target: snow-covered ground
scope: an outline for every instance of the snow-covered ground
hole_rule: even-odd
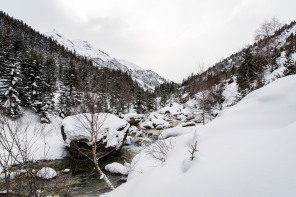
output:
[[[13,132],[17,132],[20,141],[20,145],[23,147],[27,146],[29,155],[27,159],[34,161],[39,160],[48,159],[46,160],[55,159],[60,159],[67,155],[64,149],[64,141],[63,141],[60,129],[61,123],[61,119],[57,117],[51,117],[52,123],[50,124],[41,124],[38,116],[28,111],[27,110],[20,120],[13,122],[9,120],[1,126],[2,134],[6,135],[8,143],[6,144],[11,144],[13,141],[10,134],[8,127],[9,126]],[[1,155],[7,155],[7,151],[3,149],[3,146],[0,146]],[[14,152],[18,152],[15,144],[14,146]],[[19,155],[19,161],[23,161],[22,160]],[[5,158],[4,156],[1,160]],[[0,171],[2,171],[1,166]],[[2,140],[6,138],[2,138]]]
[[[165,162],[161,163],[146,155],[144,151],[134,158],[133,164],[136,171],[131,171],[127,182],[104,196],[109,197],[125,196],[134,197],[168,196],[173,197],[185,196],[220,197],[255,197],[259,196],[274,197],[282,196],[289,197],[295,196],[296,190],[296,145],[295,141],[296,137],[296,103],[296,76],[292,75],[278,80],[249,94],[236,105],[222,111],[221,116],[205,126],[177,128],[188,133],[174,138],[176,142],[175,146],[168,154]],[[189,151],[196,140],[198,151],[195,155],[195,159],[191,162]],[[186,131],[191,128],[191,132]]]

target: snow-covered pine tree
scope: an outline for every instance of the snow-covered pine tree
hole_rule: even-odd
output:
[[[40,75],[41,80],[40,89],[42,93],[40,98],[41,104],[40,108],[39,109],[40,118],[42,123],[49,123],[49,114],[53,114],[54,104],[53,100],[56,82],[56,75],[55,77],[56,66],[54,60],[51,58],[47,58],[46,60],[42,62],[41,67],[41,77]]]
[[[253,83],[256,78],[256,74],[254,62],[254,58],[250,48],[248,47],[249,48],[245,49],[243,56],[243,61],[239,67],[238,69],[237,76],[237,82],[239,87],[239,91],[241,92],[243,96],[247,94],[248,92],[252,91],[253,87],[252,83]]]
[[[62,78],[60,89],[59,103],[58,105],[59,113],[61,117],[65,117],[73,114],[75,110],[75,107],[77,107],[81,101],[81,94],[78,90],[79,85],[79,81],[76,68],[72,60],[70,60],[68,67],[64,69],[64,74]]]
[[[0,96],[2,109],[6,115],[12,118],[16,118],[20,117],[23,111],[21,107],[21,101],[19,97],[20,85],[21,78],[20,67],[20,61],[21,57],[24,47],[23,41],[20,37],[13,40],[13,36],[8,29],[5,35],[1,35],[0,42],[1,43],[0,50],[1,51],[0,56],[0,68],[1,72],[0,77]]]
[[[136,96],[135,107],[136,112],[139,114],[143,113],[143,97],[141,89],[138,88],[136,92]]]
[[[1,101],[2,105],[2,110],[3,110],[5,114],[14,119],[20,117],[23,111],[21,107],[21,101],[19,98],[18,88],[21,81],[20,72],[20,68],[19,63],[11,63],[6,69],[11,71],[4,75],[3,75],[1,79],[1,90],[6,90],[3,95],[3,100]]]
[[[284,75],[286,76],[296,74],[296,61],[293,59],[292,54],[296,51],[292,48],[287,51],[286,52],[285,57],[286,59],[283,65],[284,65],[285,68],[286,66],[286,70],[284,71]]]

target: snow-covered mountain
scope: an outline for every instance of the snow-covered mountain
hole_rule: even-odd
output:
[[[69,50],[74,52],[78,55],[84,56],[93,61],[94,65],[101,67],[106,67],[111,69],[118,70],[129,73],[133,79],[139,83],[139,85],[145,89],[154,90],[155,87],[163,83],[169,81],[156,73],[150,70],[146,70],[142,68],[135,64],[125,60],[117,59],[111,57],[103,51],[95,47],[88,42],[79,39],[71,40],[62,35],[55,30],[51,32],[45,33],[45,35],[55,40],[60,44],[64,46]]]

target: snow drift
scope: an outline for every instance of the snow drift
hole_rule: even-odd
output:
[[[164,196],[177,197],[181,196],[224,197],[250,197],[295,196],[296,190],[296,145],[295,141],[296,137],[296,89],[296,76],[292,75],[278,80],[248,95],[238,104],[225,110],[219,118],[204,126],[185,128],[179,127],[179,129],[192,129],[190,133],[177,137],[175,147],[169,152],[166,162],[162,164],[155,162],[155,168],[144,164],[152,161],[143,156],[144,152],[141,152],[141,162],[134,162],[136,170],[129,175],[128,182],[105,196],[109,197],[126,196],[133,197]],[[192,162],[188,151],[197,140],[197,146],[198,152]],[[140,159],[136,155],[135,159]]]

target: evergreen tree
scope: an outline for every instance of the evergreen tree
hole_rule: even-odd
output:
[[[296,51],[292,49],[294,48],[289,49],[291,50],[286,51],[285,57],[286,59],[283,65],[284,65],[285,68],[286,66],[286,70],[284,71],[284,75],[286,76],[296,74],[296,61],[294,60],[293,59],[292,54]]]
[[[142,92],[139,88],[136,93],[136,97],[135,106],[136,112],[139,114],[143,113],[143,103]]]
[[[59,113],[61,117],[65,117],[73,114],[75,109],[81,101],[81,94],[78,90],[79,86],[79,81],[76,68],[75,67],[73,60],[71,58],[68,68],[65,69],[64,74],[60,88],[60,92],[58,108],[59,108]]]
[[[13,63],[15,64],[10,64],[8,68],[11,71],[2,77],[1,80],[1,90],[5,89],[6,90],[3,95],[3,100],[1,101],[3,110],[5,114],[12,118],[16,118],[20,117],[23,111],[21,107],[21,101],[19,98],[18,88],[20,84],[21,80],[20,73],[20,68],[19,63]]]
[[[272,66],[271,71],[272,72],[276,69],[278,69],[279,65],[277,61],[277,57],[278,59],[281,55],[280,51],[278,50],[280,49],[275,48],[272,53],[271,62]]]
[[[49,123],[49,114],[53,114],[54,104],[53,100],[56,82],[56,78],[55,74],[56,66],[54,60],[51,58],[47,58],[45,62],[42,62],[41,67],[41,73],[40,79],[41,77],[41,82],[39,87],[41,94],[39,100],[40,98],[41,105],[38,112],[40,114],[41,122],[45,123]]]
[[[20,67],[20,61],[22,53],[24,49],[24,44],[20,38],[14,38],[11,34],[9,28],[6,32],[5,36],[1,35],[1,39],[0,44],[1,42],[0,51],[1,49],[0,58],[0,68],[1,72],[0,77],[0,95],[1,103],[4,113],[12,118],[16,118],[21,116],[23,109],[22,111],[21,105],[21,101],[19,97],[20,85],[21,78]]]
[[[249,47],[244,52],[243,57],[243,61],[238,69],[237,78],[237,82],[239,87],[239,91],[244,95],[245,95],[253,89],[253,85],[252,84],[256,78],[256,73],[255,69],[254,58]]]

